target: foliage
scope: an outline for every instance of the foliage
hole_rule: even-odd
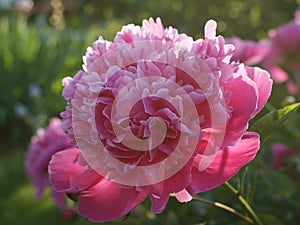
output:
[[[62,78],[68,75],[73,75],[76,70],[80,69],[81,62],[79,57],[76,57],[85,51],[85,42],[89,40],[88,35],[67,29],[60,33],[52,27],[40,27],[28,24],[26,18],[21,15],[14,14],[9,17],[2,18],[0,22],[0,34],[1,38],[0,47],[0,80],[1,84],[0,95],[0,133],[3,141],[1,141],[1,149],[11,148],[13,146],[25,146],[29,138],[37,128],[46,123],[49,117],[58,115],[64,107],[65,103],[61,95],[62,87],[61,82]]]

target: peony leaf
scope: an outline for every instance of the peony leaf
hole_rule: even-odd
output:
[[[300,108],[300,102],[289,105],[281,109],[275,110],[270,112],[263,117],[257,121],[251,126],[250,130],[259,133],[261,141],[261,143],[264,143],[269,136],[273,132],[283,125],[288,118],[299,108]]]

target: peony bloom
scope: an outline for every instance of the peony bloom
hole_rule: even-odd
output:
[[[300,7],[295,13],[294,20],[278,28],[269,31],[270,45],[270,50],[267,54],[263,62],[263,67],[269,71],[274,81],[279,83],[287,81],[287,89],[291,94],[295,94],[299,91],[300,79],[300,65],[299,61],[300,55]]]
[[[284,162],[287,158],[292,156],[295,155],[295,152],[294,152],[288,148],[284,145],[280,143],[276,143],[272,145],[272,154],[273,152],[272,161],[272,165],[273,169],[277,170],[281,167],[284,166]]]
[[[100,37],[87,51],[84,57],[84,70],[77,73],[74,78],[67,77],[63,81],[63,95],[67,101],[66,111],[62,113],[64,128],[76,144],[75,148],[59,152],[52,156],[49,166],[49,179],[53,189],[58,192],[76,194],[78,202],[78,213],[93,221],[102,222],[112,220],[127,214],[147,197],[152,201],[151,211],[157,214],[163,211],[172,192],[180,202],[187,202],[197,193],[209,190],[222,184],[233,176],[255,157],[260,145],[258,134],[247,131],[248,123],[262,108],[270,95],[272,83],[268,72],[236,63],[229,63],[235,46],[226,44],[224,38],[216,35],[216,22],[208,21],[205,27],[205,38],[196,41],[184,34],[180,34],[172,27],[164,28],[159,17],[156,21],[152,19],[143,21],[142,26],[126,25],[118,32],[113,42],[107,41]]]
[[[26,157],[25,162],[26,172],[28,176],[32,179],[34,186],[36,190],[35,198],[38,199],[49,184],[48,177],[48,165],[52,155],[59,151],[66,149],[72,146],[70,143],[70,139],[64,132],[62,128],[62,123],[60,119],[56,118],[52,118],[49,123],[49,126],[45,129],[40,128],[37,132],[37,135],[32,137]],[[53,191],[52,194],[56,204],[60,207],[64,206],[65,198],[63,194]]]
[[[247,65],[254,65],[260,63],[265,57],[265,56],[269,49],[269,42],[264,40],[264,41],[257,42],[250,40],[243,40],[237,37],[233,37],[225,40],[227,44],[232,44],[235,46],[235,50],[231,59],[231,61],[233,61],[243,63]]]

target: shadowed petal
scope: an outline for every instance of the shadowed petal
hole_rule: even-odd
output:
[[[253,132],[248,132],[233,146],[227,147],[220,151],[211,165],[207,169],[203,171],[199,171],[194,167],[192,171],[192,181],[187,190],[193,195],[197,193],[206,191],[214,188],[222,184],[228,180],[238,172],[239,170],[253,159],[259,149],[259,135]]]
[[[103,222],[116,219],[128,213],[140,203],[143,201],[146,196],[145,194],[136,191],[134,187],[130,188],[122,187],[115,183],[107,180],[103,179],[92,187],[88,189],[81,192],[79,196],[78,203],[78,213],[89,218],[92,222]]]
[[[80,150],[76,148],[73,148],[62,151],[61,151],[53,155],[48,167],[49,177],[49,181],[52,186],[53,190],[59,192],[66,192],[69,188],[70,190],[70,177],[80,174],[87,168],[81,166],[77,163],[77,159],[78,155],[80,152]]]

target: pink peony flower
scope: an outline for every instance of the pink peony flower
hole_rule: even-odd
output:
[[[263,66],[269,71],[274,81],[279,83],[287,81],[287,89],[291,94],[295,94],[299,91],[300,79],[300,62],[299,64],[300,52],[300,7],[295,13],[294,20],[278,28],[269,31],[270,43],[270,50],[267,54],[263,62]]]
[[[172,27],[164,28],[159,18],[155,22],[152,18],[144,21],[142,26],[126,25],[118,32],[113,42],[106,41],[101,37],[88,49],[84,58],[84,71],[79,71],[74,78],[67,77],[63,81],[64,88],[63,95],[68,103],[66,111],[62,113],[64,128],[76,144],[75,148],[59,152],[52,156],[49,166],[49,180],[54,190],[63,193],[74,193],[78,198],[78,213],[93,221],[102,222],[112,220],[127,214],[147,197],[152,201],[151,212],[158,213],[163,211],[172,192],[180,202],[190,201],[194,194],[212,189],[222,184],[236,174],[240,169],[254,158],[260,146],[258,133],[247,132],[248,123],[262,108],[270,95],[272,82],[268,73],[261,69],[230,62],[234,46],[226,44],[224,38],[220,36],[216,37],[216,22],[208,21],[205,27],[205,38],[196,41],[184,34],[180,34]]]
[[[243,63],[247,65],[254,65],[260,63],[265,57],[265,56],[269,49],[269,42],[265,40],[263,41],[257,42],[249,40],[243,40],[237,37],[233,37],[225,40],[227,44],[232,44],[235,46],[235,50],[231,59],[231,61],[233,61]]]
[[[294,152],[288,148],[284,145],[280,143],[276,143],[272,145],[272,151],[273,155],[272,160],[272,165],[273,169],[277,170],[281,167],[284,166],[284,162],[287,158],[292,156],[295,155],[295,152]]]
[[[56,118],[51,118],[49,125],[46,129],[39,128],[37,132],[37,135],[32,137],[26,157],[25,162],[26,172],[28,176],[32,179],[34,187],[36,188],[36,193],[34,198],[39,199],[44,190],[49,184],[48,177],[48,165],[52,155],[59,151],[63,150],[72,146],[70,143],[70,138],[63,132],[61,119]],[[64,206],[65,199],[64,194],[53,191],[52,194],[56,204],[60,207]]]

